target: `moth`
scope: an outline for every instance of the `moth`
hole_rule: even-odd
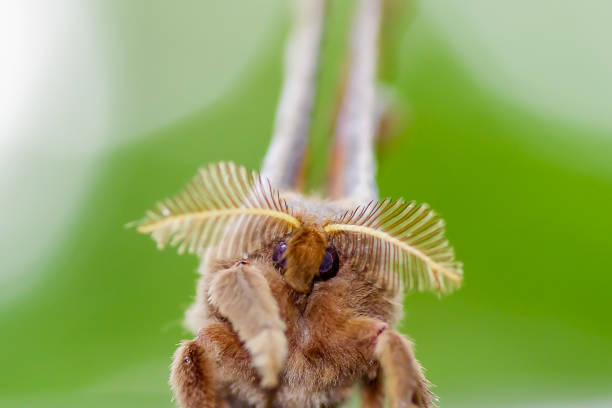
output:
[[[181,343],[174,355],[169,379],[176,399],[183,408],[241,407],[337,407],[359,386],[363,407],[382,407],[386,398],[391,407],[430,407],[436,403],[410,341],[394,329],[402,312],[402,294],[411,290],[449,292],[460,286],[463,270],[446,238],[444,221],[425,204],[377,198],[374,170],[373,137],[376,117],[372,109],[374,96],[372,56],[359,54],[375,46],[376,21],[369,21],[380,12],[376,1],[363,0],[358,7],[354,35],[352,69],[334,140],[334,168],[330,175],[331,197],[317,198],[296,191],[306,138],[302,107],[312,103],[312,83],[290,66],[313,73],[324,1],[303,1],[305,9],[288,47],[302,46],[289,62],[274,135],[260,174],[228,161],[204,166],[177,196],[163,200],[136,225],[139,232],[150,234],[161,249],[168,244],[178,247],[178,253],[194,253],[202,258],[195,301],[186,314],[186,324],[196,337]],[[350,91],[357,87],[359,97]]]

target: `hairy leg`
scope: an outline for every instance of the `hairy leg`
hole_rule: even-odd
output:
[[[176,399],[182,408],[215,408],[217,398],[215,394],[216,383],[215,382],[215,368],[214,363],[208,354],[205,348],[198,344],[198,339],[183,342],[179,348],[175,352],[171,369],[170,383]]]
[[[384,376],[390,408],[408,408],[412,407],[425,408],[432,407],[434,394],[429,391],[430,384],[424,376],[420,365],[414,356],[411,343],[396,331],[388,330],[379,336],[375,350],[375,355],[379,362]]]
[[[391,408],[428,408],[433,406],[432,399],[434,395],[428,390],[429,384],[422,372],[420,365],[414,356],[411,343],[398,333],[390,329],[387,324],[379,320],[365,317],[360,317],[349,320],[344,328],[356,342],[361,354],[378,362],[378,366],[376,370],[368,374],[364,379],[362,391],[362,408],[383,408],[386,394]]]
[[[384,405],[384,388],[382,380],[382,373],[380,369],[379,369],[376,376],[373,378],[369,378],[364,381],[362,392],[362,408],[382,408]]]
[[[211,280],[208,292],[211,304],[217,308],[220,314],[229,320],[234,330],[251,356],[252,365],[261,377],[261,385],[265,388],[274,388],[278,383],[278,376],[284,365],[288,354],[287,340],[284,333],[286,324],[281,320],[279,309],[266,280],[260,272],[244,261],[231,268],[215,273]]]

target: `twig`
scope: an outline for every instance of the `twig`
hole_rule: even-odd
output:
[[[342,106],[337,121],[334,145],[333,167],[329,191],[332,198],[347,198],[357,203],[366,203],[379,197],[375,179],[376,167],[373,146],[376,127],[376,97],[375,84],[378,36],[381,7],[380,0],[359,0],[351,36],[351,65]]]
[[[296,10],[296,23],[286,47],[285,78],[276,116],[273,138],[263,163],[261,173],[277,188],[283,190],[294,188],[298,178],[304,154],[309,127],[310,114],[314,98],[316,74],[320,42],[324,16],[324,0],[298,0]]]

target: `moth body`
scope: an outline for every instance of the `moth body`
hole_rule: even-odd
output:
[[[218,163],[201,170],[180,195],[162,202],[139,223],[139,231],[149,233],[162,247],[166,242],[202,256],[201,276],[197,288],[195,302],[186,313],[186,325],[197,335],[194,339],[183,343],[175,353],[170,382],[179,403],[184,408],[207,408],[231,406],[262,407],[329,407],[338,405],[358,385],[362,388],[364,408],[382,407],[385,391],[392,407],[416,406],[421,408],[432,407],[432,393],[412,350],[412,344],[393,329],[401,310],[401,289],[427,289],[447,291],[460,285],[462,269],[444,235],[444,222],[425,205],[388,199],[361,205],[347,201],[316,200],[294,193],[280,193],[256,173],[230,163]]]
[[[320,407],[333,406],[346,398],[357,383],[373,381],[380,366],[374,354],[379,336],[395,324],[401,312],[400,295],[378,287],[366,274],[355,273],[350,257],[340,254],[340,267],[335,277],[325,280],[307,279],[308,289],[288,283],[286,270],[291,264],[290,256],[296,256],[299,262],[315,258],[317,270],[325,247],[320,246],[311,251],[306,248],[298,248],[304,253],[288,254],[287,267],[282,268],[274,264],[272,257],[277,241],[269,243],[245,259],[212,259],[204,262],[200,270],[202,274],[196,301],[188,313],[188,326],[200,333],[194,342],[204,349],[217,369],[215,375],[215,389],[217,397],[235,405],[265,407],[271,401],[271,406],[286,407]],[[219,291],[218,286],[224,284],[216,277],[229,271],[233,274],[261,278],[261,284],[267,284],[274,307],[260,310],[251,317],[281,331],[284,337],[276,338],[276,344],[270,344],[272,352],[287,356],[284,366],[263,367],[258,371],[251,363],[251,357],[239,335],[219,306],[229,303],[258,304],[261,293]],[[300,201],[307,204],[309,225],[302,234],[316,236],[303,238],[292,245],[325,244],[316,238],[323,234],[322,224],[348,210],[337,203],[309,199],[302,197]],[[278,378],[273,391],[261,385],[261,380],[267,375],[266,370],[280,370],[269,374]],[[176,376],[172,379],[179,389],[183,378]],[[182,355],[178,361],[185,365]],[[285,237],[291,243],[293,237]]]

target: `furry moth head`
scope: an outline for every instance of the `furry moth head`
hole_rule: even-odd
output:
[[[432,290],[447,292],[459,286],[462,279],[462,264],[455,260],[454,253],[444,235],[444,222],[427,205],[388,199],[355,208],[335,218],[314,222],[310,214],[295,214],[276,190],[257,173],[231,163],[220,162],[201,169],[187,186],[176,196],[162,201],[141,220],[134,223],[140,233],[149,233],[161,249],[167,244],[178,247],[179,253],[188,252],[202,255],[208,250],[215,250],[215,256],[227,259],[243,257],[268,243],[284,239],[288,242],[284,257],[286,268],[284,275],[286,282],[297,292],[307,292],[318,271],[327,245],[333,245],[345,259],[350,259],[352,267],[357,273],[371,273],[378,285],[391,290],[406,289]]]

